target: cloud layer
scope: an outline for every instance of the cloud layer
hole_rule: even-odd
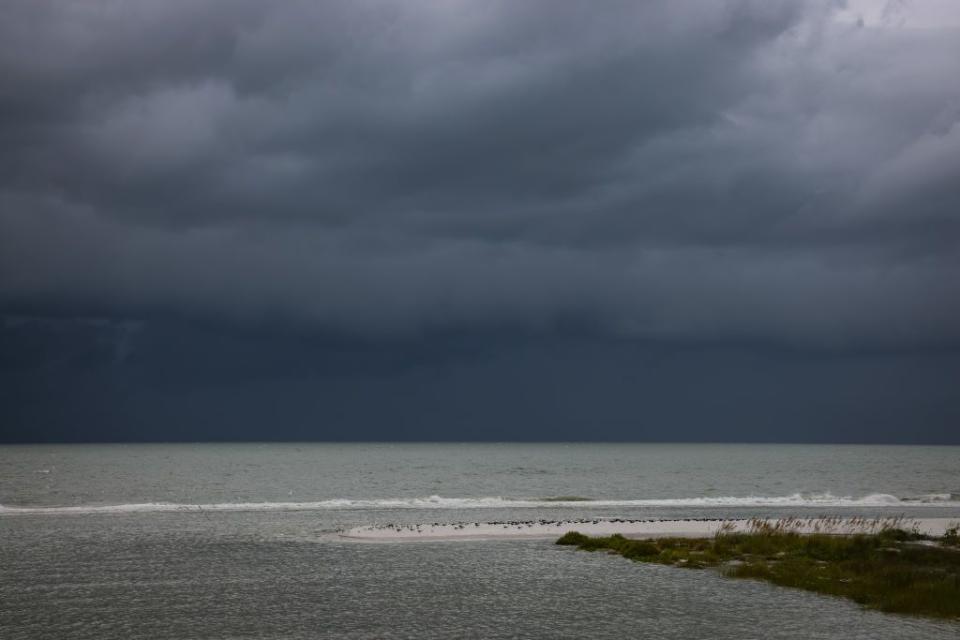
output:
[[[0,310],[7,314],[97,315],[124,319],[170,314],[378,335],[502,328],[538,331],[571,324],[614,335],[658,339],[894,348],[960,346],[960,16],[953,2],[840,3],[823,0],[718,0],[704,3],[391,1],[270,3],[244,0],[8,0],[0,12]]]

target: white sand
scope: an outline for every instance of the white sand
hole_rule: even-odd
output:
[[[610,535],[618,533],[631,538],[684,537],[710,537],[726,524],[739,532],[747,529],[749,520],[651,520],[597,519],[593,520],[486,522],[474,523],[364,526],[350,529],[339,534],[342,539],[373,542],[391,542],[425,540],[470,540],[532,538],[557,538],[569,531],[576,531],[588,535]],[[797,520],[793,529],[801,533],[825,532],[839,534],[868,532],[877,528],[858,520],[844,520],[825,527],[824,522],[817,519]],[[960,523],[957,519],[941,518],[904,519],[898,526],[908,530],[915,529],[923,534],[941,536],[948,527]]]

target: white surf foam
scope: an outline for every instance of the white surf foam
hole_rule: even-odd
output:
[[[960,502],[960,494],[948,493],[932,493],[930,494],[924,494],[912,497],[904,498],[905,502],[912,503],[916,502],[927,503]]]
[[[449,498],[438,496],[407,498],[369,499],[336,499],[308,502],[252,502],[192,504],[158,502],[108,505],[42,506],[0,506],[0,515],[34,515],[122,513],[277,511],[365,510],[380,509],[473,509],[516,508],[601,508],[683,507],[694,508],[731,507],[949,507],[960,508],[960,502],[955,494],[932,494],[904,499],[888,494],[877,493],[859,497],[796,493],[788,496],[741,496],[616,500],[598,500],[514,499],[501,497]]]

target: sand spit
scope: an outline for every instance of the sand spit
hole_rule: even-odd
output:
[[[542,520],[511,520],[507,521],[370,525],[358,527],[338,532],[341,539],[369,542],[398,542],[422,540],[440,541],[534,538],[557,538],[571,530],[592,536],[619,534],[632,538],[685,537],[709,537],[724,529],[730,531],[747,531],[750,519],[695,519],[654,520],[605,518],[600,519]],[[838,534],[867,533],[875,532],[891,520],[858,518],[808,518],[790,520],[792,529],[802,534],[819,532]],[[897,527],[933,536],[942,536],[948,527],[959,524],[957,519],[943,518],[923,518],[898,521]],[[770,519],[771,525],[779,521]]]

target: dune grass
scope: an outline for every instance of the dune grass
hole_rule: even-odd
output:
[[[864,606],[886,612],[960,619],[960,537],[956,526],[939,539],[876,522],[872,532],[844,535],[829,532],[831,520],[824,520],[824,528],[810,534],[798,533],[790,520],[773,523],[755,519],[747,532],[737,533],[726,527],[712,538],[663,538],[651,540],[631,540],[619,535],[593,538],[573,531],[557,540],[557,544],[572,545],[584,550],[614,553],[635,561],[656,563],[687,568],[716,568],[728,577],[761,579],[777,584],[851,599]]]

